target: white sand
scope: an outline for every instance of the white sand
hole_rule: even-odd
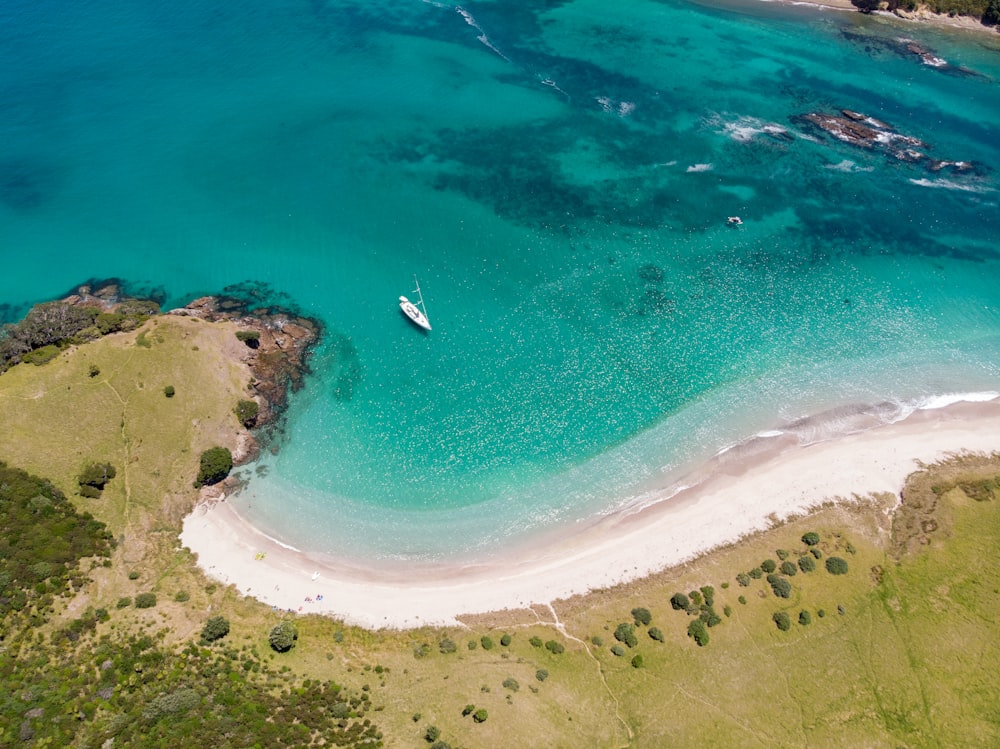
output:
[[[375,571],[320,562],[276,543],[242,520],[227,500],[201,505],[185,520],[181,542],[195,552],[206,574],[276,607],[302,613],[325,613],[368,628],[411,628],[426,625],[455,625],[460,615],[527,607],[644,576],[677,564],[767,526],[771,513],[781,517],[802,512],[826,499],[879,492],[899,493],[905,478],[920,466],[957,452],[1000,452],[1000,398],[986,403],[963,403],[916,413],[902,422],[806,447],[791,446],[746,460],[723,462],[698,486],[633,514],[611,516],[585,527],[572,527],[559,536],[484,565],[420,570]]]

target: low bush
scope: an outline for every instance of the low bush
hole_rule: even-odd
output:
[[[736,579],[738,583],[741,587],[748,587],[750,583],[750,577],[746,572],[741,572],[737,574]]]
[[[184,590],[180,590],[175,594],[174,598],[175,602],[185,603],[190,599],[190,594]]]
[[[626,649],[620,644],[616,644],[610,648],[610,651],[616,656],[620,657],[626,655]]]
[[[783,612],[776,612],[772,618],[779,630],[783,631],[787,631],[790,629],[791,623],[787,613]]]
[[[643,657],[641,654],[637,654],[632,658],[631,663],[632,667],[637,669],[643,667]]]
[[[704,623],[699,619],[695,619],[690,622],[687,631],[688,636],[692,638],[700,648],[707,645],[709,641],[709,635]]]
[[[848,563],[843,559],[839,557],[828,557],[825,562],[826,569],[830,574],[837,575],[842,575],[848,573]]]
[[[543,646],[543,641],[540,637],[536,636],[532,636],[529,640],[529,644],[534,647],[538,648]]]
[[[92,378],[97,377],[100,373],[100,369],[96,364],[91,364],[88,369],[88,375]]]
[[[703,602],[702,595],[699,590],[690,591],[688,595],[691,603],[696,606],[700,606]]]
[[[648,631],[650,638],[659,642],[665,642],[665,637],[662,631],[657,627],[651,627]]]
[[[776,574],[769,574],[766,581],[771,585],[772,590],[775,596],[783,598],[790,598],[791,586],[787,578]]]
[[[771,559],[767,559],[760,564],[760,568],[766,573],[771,574],[777,569],[777,565],[775,561]]]
[[[818,544],[820,540],[820,538],[818,534],[814,532],[807,532],[801,537],[801,541],[808,546],[814,546]]]
[[[591,637],[591,643],[597,647],[603,647],[603,638],[596,635]]]
[[[241,330],[236,332],[236,338],[252,349],[256,349],[259,347],[260,337],[260,332],[253,330]]]
[[[512,635],[506,633],[501,636],[500,640],[500,644],[505,647],[509,646],[512,640]]]
[[[517,680],[511,677],[507,677],[502,683],[502,686],[506,689],[508,689],[513,692],[519,691],[520,686]]]
[[[240,424],[246,428],[252,428],[256,425],[259,412],[259,404],[255,401],[246,399],[242,399],[238,401],[235,411]]]
[[[783,574],[789,577],[796,575],[798,571],[798,565],[790,560],[787,560],[781,563],[780,569]]]
[[[544,669],[540,669],[536,671],[535,678],[540,682],[545,681],[549,675],[548,671]]]
[[[636,626],[647,626],[650,624],[652,617],[651,612],[647,609],[643,607],[638,607],[631,610],[630,612],[634,619]]]
[[[787,550],[781,549],[776,550],[776,555],[778,556],[779,560],[784,561],[788,558],[789,554]]]
[[[817,560],[822,559],[823,555],[822,551],[817,547],[812,547],[809,551],[812,556]]]
[[[474,712],[472,716],[474,721],[477,723],[482,723],[486,721],[488,717],[488,711],[484,708],[480,708]]]
[[[201,640],[205,643],[213,642],[227,636],[230,630],[230,625],[227,619],[222,616],[214,616],[207,620],[201,632]]]
[[[164,387],[164,393],[165,397],[170,398],[174,397],[176,391],[173,385],[168,385]]]
[[[815,570],[815,563],[813,557],[809,555],[804,555],[798,559],[798,565],[801,571],[805,573],[811,572]]]
[[[116,608],[121,609],[131,606],[133,601],[131,597],[125,596],[118,599],[116,604]]]
[[[454,641],[449,638],[442,638],[439,643],[439,652],[443,654],[449,654],[457,652],[457,647]]]
[[[157,601],[155,593],[149,592],[137,594],[134,600],[135,608],[142,609],[155,607]]]
[[[85,466],[77,480],[81,488],[86,487],[91,487],[99,492],[104,489],[107,483],[116,476],[116,470],[111,464],[105,463],[96,463]]]
[[[25,354],[21,357],[23,362],[30,363],[40,366],[47,363],[58,356],[60,349],[54,345],[48,345],[33,350]]]
[[[468,704],[463,708],[462,715],[464,717],[472,714],[476,709],[474,704]]]
[[[545,643],[545,648],[554,655],[558,655],[563,653],[565,649],[563,645],[559,642],[554,640],[550,640]]]
[[[619,624],[614,633],[615,639],[631,648],[636,646],[638,642],[633,625],[628,623]]]
[[[811,623],[811,616],[809,612],[805,610],[802,610],[799,615],[798,620],[799,624],[804,626]]]
[[[228,448],[216,446],[205,451],[200,455],[200,464],[198,476],[195,483],[196,488],[206,485],[213,485],[225,479],[229,474],[233,466],[232,454]]]
[[[687,610],[690,604],[688,597],[683,593],[678,592],[673,595],[670,600],[671,605],[674,610]]]
[[[712,606],[714,602],[714,595],[715,591],[713,586],[708,585],[700,587],[700,591],[704,599],[705,605]]]
[[[491,650],[494,646],[493,640],[488,636],[483,635],[480,642],[484,650]]]
[[[295,645],[298,635],[296,627],[290,621],[282,621],[271,629],[268,639],[271,648],[277,652],[282,653],[289,651]]]
[[[760,579],[764,574],[763,569],[759,566],[748,571],[749,576],[754,579]]]

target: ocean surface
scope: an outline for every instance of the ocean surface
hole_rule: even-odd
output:
[[[747,0],[695,3],[670,0],[476,1],[461,5],[417,0],[90,2],[8,0],[0,6],[0,316],[7,322],[89,278],[119,277],[135,292],[156,293],[168,308],[233,286],[323,320],[326,335],[305,388],[294,396],[277,448],[245,471],[250,483],[234,502],[261,530],[291,546],[355,560],[418,563],[480,558],[533,535],[668,496],[693,467],[725,449],[792,432],[803,444],[897,420],[913,410],[1000,391],[1000,57],[996,39],[836,11]],[[880,121],[867,147],[835,139],[807,116],[846,110]],[[396,300],[413,289],[418,277],[434,331],[424,335],[401,315]]]

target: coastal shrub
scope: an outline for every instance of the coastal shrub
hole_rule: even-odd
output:
[[[749,576],[754,579],[760,579],[764,573],[762,568],[759,566],[751,569],[748,573]]]
[[[444,741],[434,741],[428,749],[451,749],[451,745]]]
[[[620,623],[617,627],[614,633],[615,639],[631,648],[636,646],[638,642],[633,625],[629,623]]]
[[[651,627],[648,631],[650,638],[659,642],[665,642],[665,637],[662,631],[657,627]]]
[[[484,650],[490,650],[494,647],[494,643],[492,639],[488,636],[483,635],[480,642]]]
[[[798,571],[798,567],[793,561],[787,560],[782,563],[780,569],[783,574],[789,577],[796,575]]]
[[[814,546],[818,544],[820,540],[820,538],[818,534],[814,532],[807,532],[801,537],[801,541],[808,546]]]
[[[777,566],[775,561],[771,559],[768,559],[763,561],[760,565],[760,567],[764,572],[769,574],[774,572],[776,570]]]
[[[462,712],[462,716],[465,717],[472,714],[476,710],[475,705],[470,703],[464,707]]]
[[[213,642],[227,636],[230,630],[230,625],[228,620],[223,616],[213,616],[207,620],[201,632],[201,639],[203,643]]]
[[[705,605],[712,606],[714,602],[714,595],[715,591],[713,586],[708,585],[700,587],[700,591],[704,599]]]
[[[631,663],[632,667],[637,669],[643,667],[643,657],[641,654],[637,654],[632,658]]]
[[[683,593],[678,592],[673,595],[670,600],[671,605],[674,610],[687,610],[690,604],[688,597]]]
[[[788,580],[783,576],[775,574],[772,574],[767,576],[767,581],[770,585],[775,596],[788,599],[791,592],[791,586]]]
[[[253,330],[241,330],[236,332],[236,338],[252,349],[256,349],[259,347],[260,337],[260,332]]]
[[[500,644],[505,647],[509,646],[512,640],[512,635],[506,633],[501,636],[500,640]]]
[[[807,573],[815,570],[815,563],[813,557],[809,555],[804,555],[798,559],[798,565],[802,572]]]
[[[745,596],[741,595],[738,598],[738,602],[744,606],[747,602]]]
[[[848,563],[843,559],[839,557],[828,557],[825,562],[826,569],[830,574],[837,575],[842,575],[848,573]]]
[[[991,26],[1000,25],[1000,0],[989,0],[986,9],[981,17],[981,21],[984,25]]]
[[[846,615],[846,609],[842,604],[838,604],[837,609],[839,615]]]
[[[257,402],[249,399],[242,399],[238,401],[235,411],[239,421],[245,428],[251,428],[256,425],[259,412],[259,406]]]
[[[554,655],[558,655],[563,653],[565,649],[563,645],[559,642],[555,640],[550,640],[545,643],[545,648]]]
[[[695,619],[690,622],[688,626],[687,633],[696,643],[700,647],[706,646],[709,641],[709,635],[704,623],[699,619]]]
[[[540,637],[536,636],[532,636],[529,640],[529,644],[534,647],[538,648],[543,646],[543,641]]]
[[[610,648],[610,651],[616,656],[620,657],[626,655],[626,649],[620,644],[616,644]]]
[[[86,487],[91,487],[99,492],[104,489],[107,483],[116,476],[116,470],[111,464],[105,463],[96,463],[85,466],[77,480],[81,488]]]
[[[706,607],[699,616],[699,619],[708,627],[713,627],[722,622],[721,619],[712,607]]]
[[[537,670],[535,675],[536,679],[540,682],[544,682],[548,678],[549,674],[548,670],[542,669]]]
[[[170,398],[174,397],[176,391],[173,385],[168,385],[164,387],[164,393],[165,397]]]
[[[94,487],[88,485],[84,485],[79,487],[78,493],[83,497],[91,499],[96,499],[101,497],[102,491]]]
[[[848,542],[845,547],[845,551],[850,554],[856,554],[856,550],[852,543]]]
[[[737,574],[736,579],[738,583],[741,587],[748,587],[750,583],[750,577],[746,572],[741,572]]]
[[[596,635],[591,637],[591,643],[597,647],[603,647],[603,638]]]
[[[116,608],[121,609],[126,608],[132,605],[132,598],[127,596],[118,598],[116,605]]]
[[[701,592],[697,590],[692,590],[694,591],[690,591],[688,595],[691,603],[696,606],[700,606],[703,601],[702,597]]]
[[[783,561],[787,559],[789,555],[789,552],[783,549],[776,550],[776,555],[778,556],[779,560]]]
[[[821,550],[817,547],[812,547],[809,551],[812,556],[817,560],[821,559],[823,555]]]
[[[457,647],[453,640],[447,637],[439,640],[439,652],[443,654],[450,654],[457,651]]]
[[[647,609],[643,607],[638,607],[631,610],[630,612],[634,619],[636,626],[647,626],[650,624],[652,617],[651,612]]]
[[[205,451],[200,455],[200,464],[198,476],[195,485],[196,489],[206,485],[214,485],[227,477],[233,466],[232,455],[228,448],[216,446]]]
[[[134,601],[135,608],[142,609],[155,607],[157,601],[155,593],[148,592],[137,594]]]
[[[475,640],[472,640],[468,641],[467,646],[468,650],[473,651],[477,649],[478,645],[478,644]]]
[[[426,730],[424,735],[424,739],[429,743],[436,741],[440,738],[440,730],[436,726],[430,725]]]
[[[778,629],[782,631],[788,631],[791,625],[789,616],[784,612],[776,612],[772,618]]]
[[[88,369],[88,375],[92,378],[96,377],[100,374],[100,370],[98,366],[94,364],[91,364]]]
[[[139,579],[140,575],[138,571],[134,570],[130,570],[128,574],[128,579],[131,580],[135,580]]]
[[[506,689],[508,689],[513,692],[519,691],[520,686],[517,680],[511,677],[507,677],[502,683],[502,686]]]
[[[281,621],[271,629],[268,639],[271,648],[277,652],[282,653],[289,651],[295,645],[298,635],[296,627],[289,621]]]
[[[799,615],[798,620],[799,624],[804,626],[811,623],[811,616],[809,612],[805,610],[802,610]]]
[[[482,723],[486,721],[488,717],[488,711],[484,708],[480,708],[474,712],[472,716],[475,723]]]
[[[184,590],[180,590],[175,594],[174,598],[175,602],[185,603],[190,599],[190,594]]]
[[[728,618],[732,616],[732,610],[730,606],[729,605],[725,605],[723,611],[724,616]]]
[[[54,345],[48,345],[33,350],[27,353],[22,356],[22,361],[39,366],[47,363],[58,356],[60,349]]]
[[[817,615],[820,619],[825,617],[825,610],[823,609],[818,609],[817,611]]]

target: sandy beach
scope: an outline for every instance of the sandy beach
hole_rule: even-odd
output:
[[[412,628],[427,625],[456,625],[460,615],[522,608],[638,578],[678,564],[768,526],[768,517],[801,514],[825,500],[881,492],[898,494],[906,477],[922,464],[964,451],[989,453],[1000,449],[1000,399],[977,403],[963,402],[915,413],[899,422],[808,446],[784,446],[743,458],[731,456],[701,469],[707,477],[695,487],[645,507],[642,511],[609,516],[583,527],[571,526],[544,543],[474,566],[439,567],[432,570],[375,571],[324,562],[281,545],[242,520],[229,500],[202,503],[185,521],[180,541],[197,554],[201,566],[209,576],[279,609],[304,614],[324,613],[367,628]]]

